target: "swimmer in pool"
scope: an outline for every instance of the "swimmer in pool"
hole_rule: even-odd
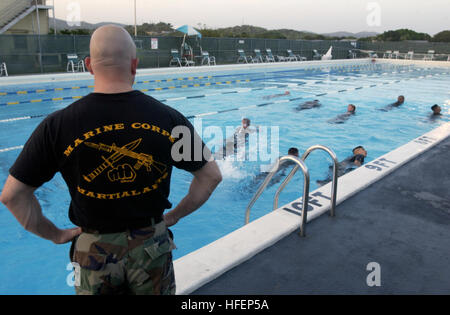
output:
[[[265,96],[264,95],[263,99],[270,99],[274,98],[279,97],[290,95],[290,92],[289,91],[285,91],[287,92],[281,94],[277,94]]]
[[[432,113],[433,111],[432,116],[442,116],[441,111],[441,107],[439,105],[435,104],[431,107]]]
[[[217,152],[215,155],[216,158],[224,158],[229,155],[235,154],[238,148],[245,146],[246,143],[250,134],[254,133],[259,131],[259,126],[250,126],[251,122],[249,118],[244,117],[241,122],[241,126],[236,129],[232,137],[225,140],[223,146],[223,152]]]
[[[429,118],[431,119],[429,120],[435,120],[441,117],[442,117],[441,111],[441,107],[439,105],[435,104],[436,105],[431,106],[432,113]]]
[[[351,116],[355,114],[356,110],[356,106],[352,104],[349,104],[347,108],[347,112],[343,114],[341,114],[332,119],[328,120],[328,123],[335,124],[341,124],[348,120]]]
[[[353,155],[348,157],[342,161],[338,165],[338,177],[339,177],[350,172],[364,164],[364,160],[367,156],[367,152],[363,146],[356,146],[352,151]],[[318,180],[317,183],[322,186],[333,180],[332,179],[333,165],[329,165],[329,174],[325,180]]]
[[[382,111],[388,111],[396,107],[398,107],[405,103],[405,97],[403,95],[399,95],[401,96],[398,96],[397,101],[393,103],[386,106],[386,107],[379,109]]]
[[[304,103],[297,106],[294,110],[299,111],[304,110],[321,107],[321,102],[320,104],[319,100],[313,100],[315,101],[310,101],[304,102]]]
[[[276,171],[276,173],[268,185],[268,187],[280,182],[287,174],[285,173],[287,169],[289,169],[294,166],[296,165],[296,163],[288,160],[281,164]],[[250,183],[249,182],[248,188],[258,188],[259,186],[269,174],[271,172],[267,171],[263,171],[256,175]],[[295,147],[293,147],[288,150],[288,155],[293,156],[298,158],[299,156],[299,150]],[[271,165],[269,170],[274,166],[272,165]]]

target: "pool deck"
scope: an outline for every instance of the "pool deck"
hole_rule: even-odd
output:
[[[192,293],[209,295],[224,294],[242,295],[253,294],[444,294],[450,294],[450,136],[446,139],[369,187],[338,205],[335,218],[324,215],[309,223],[306,238],[300,238],[296,231]],[[377,262],[381,268],[380,276],[381,286],[368,287],[366,280],[372,269],[366,269],[370,262]]]

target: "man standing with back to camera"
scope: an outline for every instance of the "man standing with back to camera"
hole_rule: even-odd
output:
[[[96,30],[92,36],[90,46],[90,58],[86,58],[86,66],[95,77],[95,87],[93,92],[69,106],[50,115],[36,128],[11,169],[0,199],[27,231],[58,244],[72,241],[71,260],[79,265],[79,284],[76,288],[76,294],[175,294],[175,283],[171,251],[175,248],[167,227],[174,225],[182,218],[199,208],[209,197],[221,180],[221,174],[209,151],[186,118],[175,110],[132,88],[137,68],[136,48],[130,35],[121,27],[107,25]],[[43,215],[40,205],[34,194],[35,190],[54,176],[56,172],[61,172],[71,195],[69,218],[78,227],[62,230],[58,228]],[[191,172],[194,176],[188,194],[174,209],[163,215],[164,210],[172,207],[168,199],[172,166]],[[186,143],[185,135],[192,149],[197,145],[202,149],[202,157],[194,159],[194,153],[191,149],[191,158],[181,159],[171,152],[174,144],[181,140]],[[174,138],[171,133],[178,125],[190,131],[179,138]]]

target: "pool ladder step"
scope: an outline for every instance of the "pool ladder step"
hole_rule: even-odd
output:
[[[300,229],[299,235],[303,237],[306,235],[305,231],[307,219],[307,211],[302,211],[309,208],[308,207],[310,179],[309,170],[304,162],[313,151],[318,150],[322,150],[328,153],[331,157],[333,161],[333,173],[331,191],[331,197],[330,216],[334,217],[335,214],[338,174],[338,161],[335,153],[327,147],[322,145],[314,145],[307,149],[304,153],[301,158],[290,155],[284,156],[278,159],[263,182],[260,186],[247,207],[245,218],[245,224],[249,224],[250,212],[251,208],[260,196],[276,173],[279,167],[287,161],[291,161],[296,164],[280,185],[275,194],[273,208],[273,210],[278,209],[278,203],[279,195],[297,172],[300,168],[302,171],[304,176],[302,205]]]

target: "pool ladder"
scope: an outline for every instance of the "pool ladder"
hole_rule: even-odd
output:
[[[312,152],[316,150],[322,150],[328,153],[331,157],[333,161],[333,172],[331,192],[331,199],[330,216],[334,217],[335,215],[338,173],[338,161],[336,155],[332,150],[325,146],[319,145],[314,145],[307,149],[301,158],[290,155],[284,156],[278,159],[263,182],[260,186],[247,207],[245,218],[245,224],[249,224],[250,210],[270,182],[273,177],[276,173],[279,167],[287,161],[291,161],[297,164],[286,177],[277,190],[274,199],[273,210],[278,209],[278,204],[279,196],[281,192],[291,180],[300,168],[304,174],[301,220],[299,235],[303,237],[306,235],[305,230],[307,219],[307,211],[303,211],[303,209],[308,209],[310,178],[309,171],[304,162],[310,154]]]

